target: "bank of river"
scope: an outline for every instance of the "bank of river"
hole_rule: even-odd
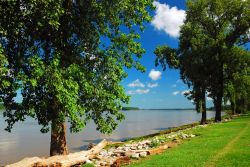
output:
[[[134,137],[142,136],[150,134],[155,133],[161,130],[164,130],[170,127],[174,127],[198,121],[200,120],[201,115],[192,110],[137,110],[133,111],[123,111],[126,116],[126,120],[119,124],[118,129],[110,136],[101,134],[95,130],[95,126],[93,123],[89,123],[85,129],[81,132],[76,134],[72,134],[68,133],[68,145],[71,153],[80,150],[85,149],[89,142],[96,143],[100,141],[105,138],[108,140],[117,141],[129,138]],[[0,165],[2,165],[15,162],[25,157],[36,156],[47,156],[49,153],[50,133],[44,134],[40,134],[40,127],[35,120],[31,119],[27,119],[25,122],[16,124],[11,134],[3,130],[6,125],[3,118],[1,113],[0,118]],[[214,117],[214,112],[208,111],[208,118]]]

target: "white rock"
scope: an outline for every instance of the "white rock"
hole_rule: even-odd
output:
[[[129,151],[130,150],[129,147],[124,147],[123,150],[125,151]]]
[[[86,164],[93,164],[93,162],[91,160],[87,159],[86,162]]]
[[[131,155],[131,158],[138,159],[139,159],[139,154],[137,153],[135,153]]]
[[[138,148],[140,150],[144,147],[140,145],[136,148]]]
[[[113,152],[108,152],[107,155],[111,156],[112,154],[113,156]]]
[[[146,157],[147,156],[147,152],[142,152],[138,155],[141,157]]]
[[[136,150],[137,148],[134,146],[129,149],[133,150]]]
[[[119,147],[115,150],[123,150],[123,147]]]
[[[132,155],[135,153],[128,151],[126,153],[125,151],[125,156],[132,157]]]
[[[190,136],[191,138],[195,137],[195,135],[191,134]]]

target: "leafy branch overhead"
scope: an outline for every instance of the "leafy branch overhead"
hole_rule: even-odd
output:
[[[178,53],[177,49],[174,49],[167,46],[160,46],[155,49],[154,53],[157,57],[156,56],[155,64],[156,66],[161,65],[164,71],[165,69],[166,71],[167,66],[172,69],[172,68],[175,69],[179,68],[179,62],[180,64],[179,60]]]
[[[139,60],[145,52],[138,40],[140,36],[137,28],[144,29],[144,23],[151,21],[150,11],[154,9],[152,4],[154,0],[100,0],[78,0],[74,1],[70,0],[38,0],[26,1],[12,0],[12,1],[0,1],[0,74],[0,101],[3,101],[6,111],[3,113],[9,126],[5,129],[10,131],[16,121],[25,121],[26,116],[34,117],[42,127],[41,132],[48,132],[51,123],[56,122],[58,125],[67,120],[70,124],[71,131],[76,132],[80,131],[90,119],[93,119],[97,126],[98,130],[104,133],[109,133],[117,127],[117,121],[124,119],[124,115],[120,111],[122,103],[127,103],[129,99],[120,83],[123,78],[128,75],[124,72],[124,67],[129,68],[135,68],[144,72],[144,68],[139,62]],[[19,103],[14,100],[17,95],[19,89],[22,95],[22,99]]]

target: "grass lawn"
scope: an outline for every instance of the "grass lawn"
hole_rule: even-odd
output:
[[[249,115],[236,118],[229,122],[208,125],[206,128],[199,128],[192,130],[192,133],[198,134],[198,136],[189,140],[185,140],[184,143],[174,148],[169,149],[165,152],[161,154],[157,155],[150,156],[144,159],[136,161],[128,167],[163,167],[167,166],[172,167],[234,167],[250,167],[250,115]]]

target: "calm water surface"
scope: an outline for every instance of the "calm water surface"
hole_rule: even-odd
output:
[[[128,138],[141,136],[154,133],[159,131],[164,130],[170,127],[174,127],[194,122],[199,121],[202,115],[192,110],[137,110],[135,111],[122,111],[126,114],[126,119],[120,124],[116,131],[114,131],[112,135],[104,135],[96,131],[94,123],[89,123],[83,131],[76,134],[72,134],[68,132],[67,137],[67,141],[70,152],[73,152],[85,149],[87,145],[91,142],[96,143],[105,138],[106,139],[116,141],[126,139]],[[40,127],[34,119],[28,119],[24,122],[15,124],[11,134],[5,131],[6,124],[1,113],[0,114],[0,166],[18,161],[25,157],[40,156],[49,156],[50,133],[44,134],[40,133]],[[210,111],[208,114],[208,118],[213,118],[215,113]]]

